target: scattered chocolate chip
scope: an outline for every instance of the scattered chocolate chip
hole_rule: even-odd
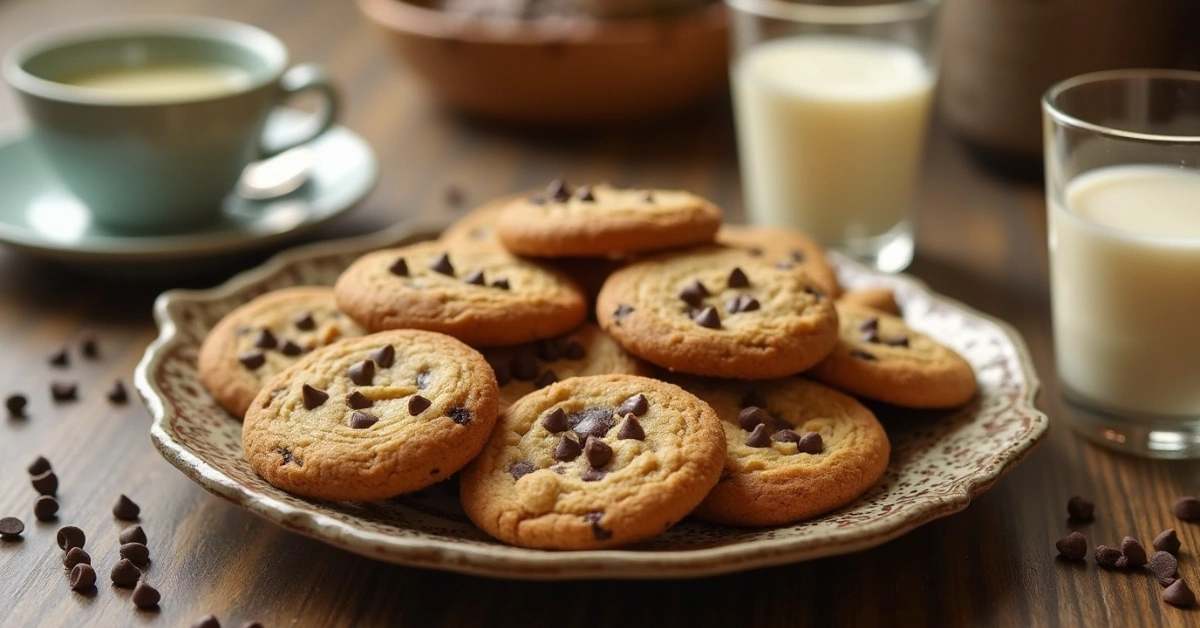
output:
[[[582,440],[589,436],[594,436],[600,438],[604,437],[616,425],[612,409],[607,407],[592,407],[567,415],[567,421],[569,426]]]
[[[555,408],[542,419],[542,426],[550,432],[556,434],[566,431],[569,427],[566,414],[561,408]]]
[[[423,396],[418,395],[414,395],[409,399],[408,406],[408,410],[411,416],[417,416],[423,412],[431,406],[431,401]]]
[[[558,381],[557,374],[552,370],[548,369],[535,380],[534,384],[536,388],[540,389],[555,383]]]
[[[86,551],[79,547],[73,547],[64,554],[63,563],[65,567],[69,570],[73,569],[77,564],[91,564],[92,560],[90,556]]]
[[[752,431],[760,424],[766,423],[768,419],[768,415],[760,407],[754,406],[744,407],[739,413],[738,418],[739,425],[743,430]]]
[[[160,592],[143,580],[139,580],[135,586],[134,590],[131,595],[132,602],[139,608],[144,609],[148,609],[156,607],[162,598]]]
[[[781,429],[774,433],[771,438],[777,442],[784,442],[799,443],[801,436],[797,433],[790,429]]]
[[[74,526],[65,526],[59,529],[56,535],[56,541],[59,547],[64,551],[68,551],[74,547],[84,548],[86,536],[82,530]]]
[[[133,542],[121,545],[119,552],[121,557],[128,560],[132,563],[140,568],[145,568],[149,563],[149,550],[144,544]]]
[[[553,455],[556,461],[567,462],[574,460],[582,453],[583,449],[577,441],[569,436],[564,434],[556,446]]]
[[[395,358],[395,350],[392,345],[387,344],[374,351],[370,355],[371,361],[381,368],[389,368],[394,364]]]
[[[31,478],[31,483],[34,489],[41,495],[56,495],[59,484],[57,476],[52,470],[48,470]]]
[[[569,339],[562,348],[562,355],[569,360],[580,360],[586,357],[586,352],[582,344],[576,339]]]
[[[727,310],[731,313],[739,313],[758,310],[762,307],[757,299],[747,294],[744,294],[730,300],[727,304]]]
[[[809,286],[804,287],[804,292],[812,296],[819,301],[826,296],[825,295],[824,292],[816,288]]]
[[[740,407],[743,408],[754,406],[761,408],[766,408],[768,402],[759,392],[752,390],[746,393],[742,398],[740,403]]]
[[[373,401],[361,392],[359,391],[355,391],[346,396],[346,403],[351,409],[360,410],[373,406]]]
[[[531,381],[537,378],[538,372],[538,365],[536,360],[533,356],[526,353],[519,353],[510,360],[510,368],[513,377],[520,381]]]
[[[1113,567],[1117,566],[1118,559],[1123,558],[1120,550],[1103,545],[1098,545],[1094,552],[1095,561],[1098,565],[1108,567]]]
[[[648,400],[642,392],[625,399],[616,410],[616,414],[624,416],[630,414],[637,416],[643,416],[648,410]]]
[[[1079,532],[1073,532],[1066,537],[1056,542],[1055,546],[1060,555],[1071,560],[1083,560],[1087,554],[1087,542],[1085,537]]]
[[[120,559],[114,566],[110,573],[110,578],[114,585],[124,588],[128,588],[133,586],[140,580],[142,573],[133,563],[126,559]]]
[[[136,521],[140,513],[140,507],[124,494],[121,494],[111,510],[115,518],[125,521]]]
[[[114,404],[125,404],[128,400],[128,393],[123,383],[119,380],[113,382],[112,386],[106,394],[107,399]]]
[[[1152,544],[1155,550],[1168,552],[1172,554],[1177,554],[1181,547],[1181,543],[1174,528],[1168,528],[1154,538]]]
[[[294,316],[292,322],[299,329],[305,331],[310,331],[316,329],[316,323],[314,318],[310,312],[305,311]]]
[[[502,387],[505,386],[512,381],[512,373],[507,364],[491,364],[498,386]]]
[[[77,399],[77,384],[66,382],[53,382],[51,385],[51,395],[53,400],[58,402],[73,401]]]
[[[1121,549],[1122,554],[1127,560],[1129,567],[1140,567],[1147,564],[1147,555],[1145,549],[1137,540],[1130,536],[1126,536],[1122,538]]]
[[[513,476],[514,480],[518,480],[522,477],[535,471],[538,469],[532,463],[525,461],[511,463],[507,471]]]
[[[858,349],[852,349],[849,353],[851,357],[858,358],[867,361],[876,361],[879,359],[872,354]]]
[[[409,270],[405,258],[402,257],[398,258],[389,265],[388,270],[394,275],[403,277],[409,275]]]
[[[745,444],[751,447],[760,448],[769,447],[771,443],[771,438],[765,424],[759,423],[750,433],[745,440]]]
[[[596,539],[601,540],[605,540],[612,537],[612,532],[600,526],[600,522],[604,514],[603,512],[590,512],[583,516],[584,520],[591,523],[593,533]]]
[[[263,352],[259,351],[254,351],[241,354],[238,357],[239,362],[246,368],[250,370],[255,370],[261,367],[265,362],[265,356]]]
[[[564,202],[570,199],[572,195],[572,191],[569,184],[564,180],[560,178],[555,178],[547,187],[545,193],[546,197],[557,202]]]
[[[819,454],[823,452],[823,440],[820,434],[816,432],[807,432],[801,436],[797,444],[797,453],[815,454]]]
[[[284,341],[279,350],[282,354],[294,357],[303,353],[303,347],[289,339]]]
[[[477,269],[463,278],[464,282],[471,285],[484,286],[486,285],[486,283],[483,270]]]
[[[1182,497],[1175,501],[1172,507],[1172,513],[1178,518],[1185,521],[1200,521],[1200,499],[1191,496]]]
[[[605,466],[612,458],[613,452],[610,446],[605,443],[598,437],[593,437],[587,439],[583,448],[584,454],[592,468],[599,469]]]
[[[95,586],[97,579],[97,575],[93,567],[89,564],[85,563],[75,565],[71,570],[70,577],[70,589],[77,591],[81,591],[89,589]]]
[[[82,339],[80,348],[82,355],[86,358],[91,359],[95,359],[99,357],[99,352],[98,343],[95,337],[89,336]]]
[[[740,268],[736,267],[728,274],[727,285],[730,288],[737,288],[749,286],[749,281],[747,275]]]
[[[794,249],[790,251],[789,257],[792,261],[798,263],[804,263],[805,257],[803,251]]]
[[[69,365],[69,357],[68,350],[64,347],[50,356],[49,362],[52,366],[59,367],[65,367]]]
[[[865,342],[871,343],[875,343],[879,342],[879,337],[877,329],[867,329],[862,331],[861,332],[860,339]]]
[[[495,280],[491,283],[491,287],[503,290],[510,290],[510,284],[508,278],[500,278]]]
[[[379,421],[379,417],[372,414],[360,411],[354,411],[351,416],[349,426],[355,429],[368,429]]]
[[[879,321],[878,317],[870,316],[860,321],[857,326],[861,332],[878,331],[878,325]]]
[[[47,471],[51,470],[51,463],[44,456],[38,456],[27,468],[28,473],[31,475],[38,475]]]
[[[25,528],[24,524],[20,519],[13,517],[0,518],[0,538],[11,540],[21,536]]]
[[[721,325],[720,317],[715,308],[710,306],[705,308],[695,315],[693,319],[700,326],[711,329],[719,329]]]
[[[265,628],[260,622],[254,621],[249,621],[244,624],[241,628]]]
[[[293,463],[301,467],[303,466],[302,461],[295,457],[291,451],[285,448],[277,447],[275,451],[280,454],[282,459],[281,466],[291,463]]]
[[[698,307],[702,303],[704,298],[710,296],[709,292],[700,280],[694,280],[679,291],[679,298],[690,305]]]
[[[450,409],[448,415],[454,423],[461,425],[469,424],[472,419],[471,413],[465,407],[455,407]]]
[[[40,495],[35,501],[33,510],[36,518],[40,521],[45,522],[51,521],[55,519],[60,507],[55,497],[50,495]]]
[[[308,384],[303,384],[301,389],[302,395],[302,401],[305,408],[311,410],[323,405],[329,399],[329,394]]]
[[[634,312],[634,308],[631,306],[623,303],[618,305],[614,312],[614,318],[618,321],[628,315]]]
[[[372,384],[375,373],[375,362],[369,359],[355,363],[348,368],[348,373],[349,377],[354,384],[362,386],[367,386]]]
[[[1078,495],[1069,498],[1067,505],[1067,511],[1070,518],[1079,521],[1090,521],[1094,519],[1094,503]]]
[[[641,441],[645,441],[645,432],[633,413],[628,413],[618,428],[617,438],[620,440],[632,439]]]
[[[443,253],[428,267],[432,270],[441,274],[453,277],[455,272],[455,270],[451,263],[447,253]]]
[[[537,343],[535,347],[538,358],[546,362],[551,362],[559,359],[560,353],[558,346],[552,340],[542,340]]]
[[[884,339],[883,343],[889,346],[898,347],[909,347],[909,336],[904,334],[899,335]]]
[[[27,398],[21,394],[11,394],[6,397],[5,405],[10,416],[15,417],[23,417],[25,409],[27,405]]]
[[[274,334],[267,328],[263,328],[259,333],[255,341],[254,346],[261,349],[275,349],[278,345],[278,340]]]
[[[590,467],[585,469],[579,474],[582,481],[589,482],[598,481],[607,476],[607,472],[603,470],[591,468]]]
[[[581,185],[576,192],[576,195],[579,200],[585,202],[595,202],[595,197],[591,185]]]
[[[1177,607],[1190,607],[1195,603],[1196,599],[1194,594],[1183,579],[1178,579],[1170,585],[1163,591],[1162,596],[1163,601]]]
[[[1178,561],[1175,556],[1166,551],[1158,551],[1148,559],[1148,563],[1151,570],[1161,582],[1169,578],[1175,578],[1178,567]]]
[[[119,540],[121,544],[136,543],[147,544],[147,537],[144,531],[140,525],[134,525],[124,528],[119,534]]]
[[[1156,577],[1157,582],[1164,588],[1169,586],[1178,580],[1178,576],[1165,577],[1167,578]]]

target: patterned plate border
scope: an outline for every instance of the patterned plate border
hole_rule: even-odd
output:
[[[381,507],[305,501],[280,493],[262,482],[241,482],[216,466],[210,452],[189,446],[177,422],[199,421],[212,429],[237,429],[229,415],[185,416],[176,396],[179,385],[190,394],[207,395],[180,367],[180,359],[195,359],[180,328],[191,316],[189,308],[220,301],[241,302],[278,285],[312,283],[309,266],[343,264],[369,250],[436,237],[443,225],[409,221],[367,236],[308,245],[286,251],[210,290],[173,290],[160,295],[153,310],[161,333],[147,348],[135,372],[135,386],[153,419],[150,438],[163,457],[206,490],[280,526],[356,553],[393,563],[486,576],[524,579],[701,577],[860,551],[892,540],[931,520],[961,511],[1029,453],[1048,429],[1048,417],[1033,406],[1039,383],[1023,341],[1010,325],[937,294],[911,276],[881,274],[834,253],[833,258],[845,286],[885,285],[895,291],[910,325],[954,345],[977,369],[983,390],[977,403],[949,417],[912,416],[905,426],[907,447],[894,441],[893,461],[882,483],[842,510],[810,522],[766,530],[743,530],[686,522],[654,540],[632,549],[561,553],[508,547],[462,530],[464,525],[442,510],[426,508],[419,500],[398,500]],[[414,529],[392,527],[404,534],[387,533],[387,526],[405,526],[410,519],[387,521],[389,507],[413,513]],[[984,450],[973,444],[990,438],[994,449]]]

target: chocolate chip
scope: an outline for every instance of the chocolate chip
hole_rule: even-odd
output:
[[[136,521],[140,513],[140,507],[124,494],[121,494],[112,509],[112,513],[116,519],[127,521]]]
[[[69,357],[68,350],[64,347],[50,356],[49,362],[52,366],[59,367],[65,367],[69,365]]]
[[[801,436],[797,444],[797,453],[815,454],[819,454],[823,452],[823,440],[820,434],[816,432],[807,432]]]
[[[428,267],[432,270],[441,274],[453,277],[455,272],[455,270],[451,263],[447,253],[443,253]]]
[[[112,386],[106,394],[107,399],[114,404],[123,404],[128,402],[128,393],[123,383],[120,380],[114,381]]]
[[[36,518],[40,521],[45,522],[51,521],[55,519],[60,507],[55,497],[50,495],[40,495],[35,501],[33,510]]]
[[[568,183],[564,180],[560,178],[555,178],[547,187],[545,193],[546,197],[558,202],[564,202],[570,199],[572,195],[572,191]]]
[[[70,589],[77,591],[82,591],[93,588],[97,580],[97,575],[93,567],[88,563],[79,564],[72,568],[70,575]]]
[[[1099,565],[1107,567],[1113,567],[1117,566],[1118,559],[1123,558],[1120,550],[1103,545],[1098,545],[1094,552],[1095,561]]]
[[[1168,528],[1154,538],[1152,544],[1155,550],[1168,552],[1175,555],[1180,550],[1181,544],[1174,528]]]
[[[598,540],[606,540],[612,537],[612,532],[600,526],[600,522],[604,514],[603,512],[590,512],[583,516],[584,520],[591,523],[594,536]]]
[[[491,283],[491,287],[503,290],[510,290],[510,284],[508,278],[500,278],[495,280]]]
[[[259,333],[255,341],[254,346],[261,349],[272,349],[276,348],[278,344],[278,340],[274,334],[267,328],[263,328]]]
[[[700,326],[711,329],[719,329],[721,325],[720,317],[715,308],[710,306],[705,308],[695,315],[693,319]]]
[[[1175,501],[1172,507],[1173,514],[1178,518],[1185,521],[1200,521],[1200,499],[1190,496],[1182,497]]]
[[[555,408],[542,419],[542,426],[550,432],[556,434],[566,431],[569,427],[566,414],[561,408]]]
[[[859,322],[858,329],[863,332],[878,332],[878,317],[871,316],[866,318]]]
[[[702,303],[704,298],[710,296],[709,292],[700,280],[695,280],[684,287],[679,293],[679,297],[691,306],[698,306]]]
[[[901,335],[894,336],[883,340],[883,343],[889,346],[900,347],[909,347],[909,339],[908,335],[901,334]]]
[[[246,368],[250,370],[255,370],[261,367],[265,362],[265,354],[261,351],[246,352],[238,356],[238,361]]]
[[[152,586],[139,579],[131,595],[131,599],[135,606],[142,609],[148,609],[156,607],[159,603],[161,599],[161,594]]]
[[[579,200],[585,202],[595,202],[595,197],[591,185],[581,185],[576,192],[576,195]]]
[[[581,481],[590,482],[602,480],[607,475],[606,471],[595,469],[589,467],[583,470],[580,475]]]
[[[1195,603],[1196,599],[1194,594],[1184,580],[1180,579],[1174,582],[1163,591],[1162,596],[1163,601],[1177,607],[1190,607]]]
[[[375,362],[369,359],[355,363],[349,367],[348,372],[349,377],[353,383],[362,386],[367,386],[372,384],[375,373]]]
[[[793,262],[800,263],[804,263],[805,257],[803,251],[792,249],[789,254],[790,258]]]
[[[879,359],[872,354],[858,349],[852,349],[849,353],[851,357],[858,358],[867,361],[876,361]]]
[[[368,429],[379,421],[379,417],[369,413],[358,411],[354,411],[351,416],[349,424],[353,429]]]
[[[727,309],[732,313],[739,313],[758,310],[761,306],[757,299],[747,294],[744,294],[730,300],[727,304]]]
[[[600,438],[606,436],[608,432],[616,423],[613,417],[613,409],[606,407],[591,407],[568,415],[567,420],[570,427],[582,440],[589,436],[594,436]]]
[[[502,387],[505,386],[512,381],[512,374],[507,364],[491,364],[498,386]]]
[[[799,434],[790,429],[781,429],[774,433],[771,438],[777,442],[786,442],[797,443],[801,438]]]
[[[750,431],[755,429],[760,424],[765,424],[768,420],[768,416],[760,407],[754,406],[750,406],[742,409],[739,413],[738,418],[739,425],[743,430]]]
[[[759,423],[750,433],[745,440],[745,444],[751,447],[760,448],[769,447],[771,443],[771,438],[765,424]]]
[[[300,467],[303,467],[303,462],[294,456],[294,454],[289,450],[278,446],[275,451],[282,456],[281,466],[291,463],[293,463]]]
[[[562,348],[562,355],[569,360],[580,360],[586,357],[586,351],[581,343],[576,339],[569,339]]]
[[[58,402],[73,401],[77,399],[77,384],[66,382],[53,382],[51,385],[51,395],[53,400]]]
[[[346,396],[346,404],[352,409],[358,410],[367,408],[373,406],[373,401],[361,392],[359,391],[355,391]]]
[[[449,416],[454,423],[461,425],[467,425],[472,419],[471,413],[465,407],[453,407],[448,413]]]
[[[860,339],[865,342],[871,343],[875,343],[879,342],[879,337],[877,329],[869,329],[861,331]]]
[[[464,282],[471,285],[484,286],[486,285],[486,283],[483,270],[477,269],[463,278]]]
[[[87,336],[81,342],[81,352],[84,357],[90,359],[96,359],[99,355],[98,343],[95,337]]]
[[[615,412],[619,415],[625,415],[632,414],[636,416],[644,416],[648,410],[648,400],[642,392],[625,399],[618,407]]]
[[[0,538],[11,540],[21,536],[25,528],[24,524],[20,519],[13,517],[0,518]]]
[[[144,531],[140,525],[134,525],[124,528],[119,534],[119,540],[121,544],[136,543],[147,544],[147,537]]]
[[[1078,532],[1073,532],[1066,537],[1056,542],[1055,546],[1060,555],[1071,560],[1083,560],[1087,554],[1087,542],[1084,536]]]
[[[819,289],[809,286],[804,287],[804,292],[808,294],[813,296],[818,301],[825,297],[825,293]]]
[[[1178,580],[1178,576],[1173,576],[1164,578],[1156,577],[1157,582],[1164,588],[1169,586]]]
[[[610,446],[597,437],[588,438],[583,448],[584,454],[592,468],[599,469],[605,466],[612,458],[613,452]]]
[[[516,480],[537,470],[537,468],[532,463],[525,461],[520,461],[510,464],[508,471],[512,476]]]
[[[1151,570],[1161,582],[1169,578],[1175,578],[1178,567],[1178,561],[1175,556],[1166,551],[1158,551],[1148,559],[1148,563]]]
[[[68,551],[74,547],[84,548],[86,536],[82,530],[74,526],[65,526],[59,529],[56,535],[56,540],[59,547],[64,551]]]
[[[121,545],[119,552],[121,557],[128,560],[135,565],[141,568],[145,568],[149,563],[149,550],[144,544],[133,542]]]
[[[626,414],[618,430],[617,437],[620,440],[632,439],[641,441],[645,441],[645,433],[642,427],[635,417],[634,413]]]
[[[559,461],[566,462],[574,460],[582,453],[583,449],[576,440],[567,435],[563,435],[556,446],[553,455],[554,459]]]
[[[310,331],[316,329],[316,323],[314,318],[310,312],[305,311],[294,316],[292,322],[299,329],[305,331]]]
[[[405,258],[402,257],[398,258],[389,265],[388,270],[394,275],[403,277],[409,275],[409,270]]]
[[[114,566],[110,573],[110,578],[115,585],[124,588],[128,588],[133,586],[140,580],[142,573],[133,563],[126,559],[120,559]]]
[[[1127,560],[1129,567],[1141,567],[1147,563],[1147,555],[1145,549],[1137,540],[1130,536],[1126,536],[1122,538],[1121,549],[1122,554]]]
[[[52,471],[46,471],[31,478],[31,483],[34,489],[41,495],[55,495],[59,484],[56,474]]]
[[[754,406],[761,408],[766,408],[768,402],[759,392],[752,390],[746,393],[742,398],[740,403],[740,407],[743,408]]]
[[[77,564],[91,564],[92,560],[90,556],[86,551],[79,547],[73,547],[64,554],[63,563],[65,567],[69,570],[73,569]]]
[[[44,456],[38,456],[27,468],[27,470],[30,475],[38,475],[47,471],[51,470],[51,463]]]
[[[730,288],[737,288],[749,286],[749,281],[747,275],[740,268],[736,267],[729,273],[727,280],[727,286]]]
[[[6,408],[10,416],[15,417],[23,417],[25,409],[27,405],[27,398],[21,394],[10,394],[5,401]]]
[[[618,321],[623,318],[634,312],[634,308],[632,306],[622,303],[617,306],[614,312],[614,319]]]
[[[303,347],[289,339],[284,341],[284,342],[280,348],[280,352],[288,356],[297,356],[303,353]]]
[[[537,378],[534,383],[535,387],[539,389],[550,385],[557,382],[558,380],[557,374],[552,370],[548,369]]]
[[[542,340],[535,344],[535,348],[538,358],[546,362],[550,362],[558,360],[560,356],[560,352],[558,347],[552,340]]]
[[[1094,503],[1076,494],[1067,501],[1067,511],[1070,518],[1079,521],[1091,521],[1094,517]]]
[[[250,621],[246,623],[240,628],[265,628],[260,622],[254,621]]]
[[[431,401],[423,396],[418,395],[414,395],[409,399],[408,406],[408,410],[411,416],[417,416],[423,412],[431,406]]]
[[[533,356],[526,353],[519,353],[510,360],[510,368],[513,377],[520,381],[531,381],[537,378],[538,372],[538,365],[536,360]]]
[[[302,395],[302,401],[305,408],[311,410],[323,405],[329,399],[329,394],[308,384],[303,384],[301,389]]]

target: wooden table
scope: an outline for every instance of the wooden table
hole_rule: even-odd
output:
[[[1041,448],[963,513],[942,519],[881,547],[849,556],[720,577],[686,581],[533,583],[493,580],[393,566],[352,555],[272,526],[203,491],[162,459],[148,441],[148,415],[136,401],[123,407],[108,405],[103,394],[114,378],[129,382],[133,367],[156,332],[149,309],[158,287],[118,285],[73,274],[0,250],[0,395],[18,391],[31,395],[31,417],[0,424],[0,515],[17,515],[28,523],[24,543],[0,543],[0,625],[182,625],[213,612],[228,626],[257,618],[269,626],[669,624],[815,626],[922,625],[1197,625],[1200,615],[1163,605],[1152,575],[1119,573],[1055,561],[1053,543],[1068,532],[1064,503],[1076,492],[1096,499],[1098,520],[1085,530],[1091,543],[1117,544],[1126,533],[1147,541],[1166,526],[1178,527],[1186,551],[1179,571],[1195,586],[1200,585],[1199,528],[1173,520],[1168,509],[1174,498],[1200,489],[1197,463],[1144,461],[1114,455],[1078,440],[1063,423],[1051,347],[1042,189],[1001,180],[980,171],[942,130],[935,130],[920,205],[917,259],[910,271],[941,292],[1014,323],[1028,343],[1045,387],[1039,403],[1055,423]],[[62,0],[0,0],[0,53],[29,33],[84,18],[151,11],[204,13],[249,22],[273,30],[292,48],[294,60],[317,60],[330,66],[346,90],[345,124],[366,136],[378,153],[384,173],[376,190],[358,210],[320,232],[323,238],[370,231],[409,217],[452,214],[445,190],[459,185],[470,203],[541,184],[560,173],[572,179],[689,188],[736,212],[741,203],[730,117],[726,104],[661,124],[566,135],[520,133],[458,119],[438,109],[411,74],[397,64],[349,1],[99,0],[83,5]],[[103,567],[98,593],[88,597],[70,592],[53,535],[59,525],[72,522],[90,533],[97,563],[109,567],[115,559],[117,524],[108,512],[120,492],[139,500],[155,563],[150,573],[165,597],[158,613],[136,612],[125,591],[110,587]],[[25,467],[39,453],[52,459],[61,481],[61,523],[36,523]],[[48,383],[65,377],[81,382],[80,402],[54,405],[49,400]],[[100,340],[100,360],[80,360],[77,343],[90,332]],[[64,344],[73,348],[70,370],[52,370],[46,358]],[[20,118],[13,93],[0,89],[0,123]],[[222,276],[191,282],[210,286]]]

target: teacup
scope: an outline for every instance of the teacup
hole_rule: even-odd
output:
[[[116,231],[130,233],[180,232],[218,219],[223,199],[232,191],[246,164],[313,140],[334,124],[338,97],[324,69],[307,63],[288,68],[288,52],[281,41],[267,32],[245,24],[202,17],[167,16],[110,20],[45,33],[19,44],[3,58],[2,75],[17,92],[31,123],[34,142],[55,173],[90,209],[95,223]],[[325,101],[312,128],[282,145],[265,146],[262,136],[269,112],[295,93],[311,89]]]

